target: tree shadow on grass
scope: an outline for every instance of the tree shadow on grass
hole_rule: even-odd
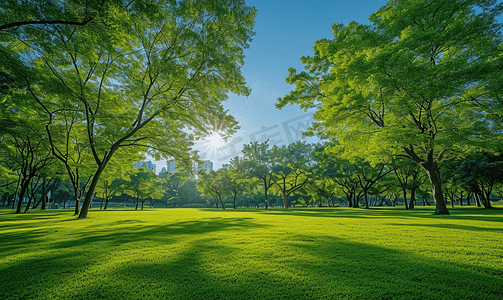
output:
[[[382,219],[387,217],[397,219],[423,218],[424,219],[444,219],[448,220],[459,219],[479,221],[503,222],[502,210],[477,208],[473,207],[459,208],[451,209],[451,215],[435,215],[433,208],[417,208],[410,210],[391,208],[383,208],[379,207],[370,209],[358,208],[306,208],[280,209],[264,210],[263,208],[254,212],[261,214],[298,216],[307,217],[349,218],[366,219]]]
[[[130,291],[127,285],[142,284],[135,281],[135,277],[129,278],[129,271],[109,274],[114,277],[125,276],[119,280],[122,290],[126,284],[126,292],[124,296],[114,298],[113,289],[115,279],[111,279],[109,286],[102,283],[108,281],[106,274],[111,257],[120,258],[116,261],[126,261],[129,266],[135,266],[142,257],[141,253],[148,253],[154,248],[168,250],[176,244],[184,254],[186,250],[178,245],[192,235],[202,235],[215,234],[220,231],[258,228],[262,225],[237,218],[226,218],[224,219],[205,219],[194,221],[188,221],[162,225],[146,225],[125,227],[109,226],[92,231],[76,232],[64,240],[49,243],[43,240],[46,230],[28,230],[10,233],[6,233],[2,236],[9,241],[9,245],[0,244],[0,251],[10,254],[0,259],[0,273],[7,276],[0,276],[0,299],[51,299],[72,298],[75,293],[85,292],[93,284],[95,279],[99,281],[94,289],[101,287],[106,291],[106,297],[94,292],[86,298],[93,299],[127,299]],[[34,252],[31,257],[23,258],[9,258],[20,255],[18,250],[28,245],[33,249],[40,248],[40,253]],[[98,269],[98,273],[93,273],[90,269]],[[82,284],[82,280],[86,280],[86,284]]]
[[[80,299],[228,299],[493,299],[502,299],[501,283],[502,269],[478,267],[432,259],[408,252],[346,241],[337,238],[308,235],[292,235],[290,239],[280,241],[272,253],[264,249],[243,249],[221,244],[219,240],[207,238],[193,242],[184,252],[174,258],[155,261],[133,261],[114,270],[104,270],[99,279],[82,288],[69,292],[69,296]]]
[[[501,227],[497,228],[493,227],[484,227],[474,226],[455,224],[437,224],[415,223],[409,223],[405,224],[401,223],[388,223],[385,225],[404,227],[402,226],[407,226],[416,228],[425,227],[429,227],[446,229],[467,230],[472,231],[489,232],[493,232],[502,234],[503,232],[503,228]]]
[[[48,231],[27,230],[10,237],[14,240],[9,247],[29,245],[41,250],[28,257],[0,261],[0,283],[0,299],[262,299],[502,299],[503,295],[501,288],[502,268],[497,266],[493,268],[433,259],[416,252],[403,251],[314,234],[293,234],[264,238],[257,231],[265,227],[248,218],[221,218],[216,217],[159,225],[150,225],[132,221],[125,223],[120,221],[88,231],[80,228],[64,240],[47,242],[41,239]],[[224,240],[222,233],[241,235],[239,239]],[[169,251],[176,247],[177,251]]]

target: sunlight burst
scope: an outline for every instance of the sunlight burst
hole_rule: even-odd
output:
[[[224,143],[224,141],[222,137],[219,133],[215,132],[214,132],[206,138],[206,142],[209,147],[213,149],[217,149],[222,147]]]

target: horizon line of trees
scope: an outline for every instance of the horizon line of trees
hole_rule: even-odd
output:
[[[413,209],[416,205],[429,206],[432,199],[425,172],[413,162],[403,159],[397,159],[385,164],[372,165],[363,159],[357,160],[347,160],[335,150],[334,143],[314,144],[299,142],[288,145],[269,147],[267,140],[263,143],[254,142],[244,146],[243,157],[235,157],[225,168],[207,173],[202,169],[198,179],[191,179],[186,170],[180,170],[172,174],[166,172],[158,175],[144,168],[131,168],[129,163],[111,164],[113,172],[108,173],[101,179],[92,204],[106,210],[110,203],[114,206],[127,204],[143,211],[144,205],[163,207],[214,207],[218,208],[261,207],[267,209],[271,206],[277,207],[316,206],[364,208],[403,205],[406,210]],[[479,207],[492,208],[491,201],[500,201],[503,197],[503,157],[485,152],[476,152],[443,163],[441,170],[446,196],[451,205],[475,205]],[[72,191],[72,183],[53,174],[49,177],[35,176],[27,188],[24,212],[39,207],[43,210],[49,207],[48,202],[52,199],[50,207],[67,208],[71,204],[77,210],[79,205]],[[2,187],[2,207],[16,208],[21,203],[16,201],[23,178],[19,176],[16,182]],[[81,182],[84,194],[86,182]]]

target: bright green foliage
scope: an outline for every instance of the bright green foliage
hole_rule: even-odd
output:
[[[144,203],[147,198],[160,199],[163,195],[163,187],[161,179],[156,176],[152,171],[142,168],[138,169],[134,168],[129,171],[129,178],[123,181],[123,191],[131,196],[136,197],[137,201],[135,210],[139,209],[138,208],[139,200],[141,203],[141,211],[144,207]]]
[[[241,167],[244,175],[249,179],[254,179],[258,180],[258,184],[262,186],[264,194],[265,207],[267,210],[269,205],[268,198],[268,192],[274,183],[276,178],[273,171],[274,160],[275,158],[269,146],[268,141],[262,143],[254,142],[243,146],[243,159]]]
[[[476,194],[479,198],[484,207],[489,208],[491,207],[491,203],[490,198],[495,186],[499,183],[503,183],[503,157],[500,155],[495,155],[485,152],[487,153],[475,153],[466,158],[465,160],[461,161],[459,167],[455,170],[457,171],[456,178],[463,186],[467,187],[467,190]]]
[[[33,109],[46,116],[48,127],[69,124],[61,115],[75,112],[78,122],[85,125],[86,140],[96,168],[79,218],[85,218],[100,175],[119,148],[132,146],[138,151],[148,151],[156,158],[171,156],[186,161],[193,159],[190,152],[194,137],[204,135],[217,124],[222,124],[220,130],[230,134],[238,128],[237,123],[223,108],[221,103],[229,92],[245,95],[249,93],[240,70],[244,60],[244,52],[251,40],[255,9],[238,0],[199,1],[192,0],[125,1],[110,0],[93,2],[85,5],[80,2],[57,2],[39,15],[58,20],[62,17],[86,21],[85,26],[65,23],[39,23],[35,25],[5,28],[10,33],[2,36],[1,45],[5,51],[2,60],[14,67],[5,72],[23,84],[27,90]],[[23,3],[9,2],[9,17]],[[19,18],[29,15],[29,9],[22,10]]]
[[[303,187],[310,177],[310,173],[313,166],[313,162],[311,158],[313,148],[312,145],[300,141],[281,147],[275,146],[271,151],[272,160],[273,162],[272,171],[274,175],[274,180],[273,191],[282,196],[283,202],[283,206],[288,209],[289,206],[288,197]]]
[[[495,108],[501,113],[500,101],[502,90],[500,71],[503,67],[503,52],[500,33],[501,26],[495,19],[503,10],[503,5],[491,0],[465,1],[393,0],[370,16],[371,25],[361,25],[353,21],[347,25],[337,24],[333,26],[334,40],[318,40],[314,45],[315,56],[302,58],[306,71],[299,73],[291,68],[287,82],[296,86],[295,90],[279,100],[278,108],[293,102],[304,108],[316,107],[314,130],[322,136],[337,139],[347,158],[364,157],[373,164],[387,162],[394,156],[404,156],[414,161],[425,170],[430,180],[438,214],[448,214],[443,197],[439,168],[443,157],[465,151],[468,146],[479,147],[488,146],[484,142],[498,138],[501,121]]]
[[[338,209],[274,209],[226,210],[166,209],[138,211],[104,211],[94,207],[88,218],[77,222],[63,210],[37,211],[21,218],[7,210],[0,210],[0,263],[1,285],[0,298],[7,300],[22,299],[204,299],[352,299],[479,299],[498,300],[502,298],[501,279],[503,272],[503,225],[500,211],[464,207],[451,209],[451,216],[432,216],[434,208],[410,210],[377,208],[372,210]]]
[[[181,202],[180,195],[180,189],[182,185],[187,181],[180,172],[178,172],[171,174],[166,172],[158,175],[163,185],[164,194],[162,198],[167,204],[176,206],[180,206]]]
[[[225,208],[222,198],[229,195],[229,189],[226,187],[226,183],[228,183],[228,179],[223,172],[211,170],[208,174],[203,171],[197,183],[197,189],[201,192],[203,196],[210,196],[214,199],[216,208],[219,208],[219,202],[224,210]]]

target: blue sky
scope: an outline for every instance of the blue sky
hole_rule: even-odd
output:
[[[347,24],[352,21],[368,24],[368,17],[388,1],[382,0],[312,0],[308,1],[294,0],[246,0],[247,6],[253,6],[258,10],[255,22],[253,41],[245,53],[246,57],[242,71],[252,92],[248,97],[230,95],[224,106],[240,122],[241,130],[218,148],[210,147],[207,143],[201,142],[196,145],[201,157],[213,161],[215,170],[219,168],[232,157],[239,155],[243,145],[253,141],[262,141],[269,138],[272,144],[285,145],[292,141],[296,141],[300,137],[299,132],[303,130],[310,124],[311,114],[307,114],[296,106],[288,106],[280,110],[274,108],[278,98],[288,94],[293,87],[284,82],[290,67],[302,70],[300,57],[314,54],[312,48],[316,40],[333,37],[331,26],[335,23]],[[163,161],[157,163],[157,173],[167,164]]]

